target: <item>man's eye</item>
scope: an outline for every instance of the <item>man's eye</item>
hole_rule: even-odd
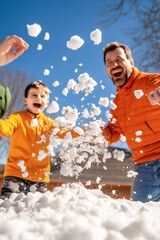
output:
[[[117,59],[117,62],[122,62],[124,60],[122,59]]]
[[[108,66],[112,65],[112,62],[107,62],[107,66]]]

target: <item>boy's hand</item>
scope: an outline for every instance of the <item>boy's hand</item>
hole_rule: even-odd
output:
[[[158,88],[153,91],[154,92],[149,93],[148,98],[152,106],[153,105],[159,105],[160,103],[160,88]]]

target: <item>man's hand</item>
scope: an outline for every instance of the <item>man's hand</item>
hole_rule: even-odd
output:
[[[160,103],[160,88],[158,88],[153,91],[154,92],[149,93],[148,98],[152,106],[153,105],[159,105]]]
[[[17,58],[21,55],[22,55],[24,51],[28,49],[29,45],[21,38],[17,36],[13,35],[14,36],[9,36],[4,39],[0,44],[0,66],[6,65],[7,64],[11,62]]]

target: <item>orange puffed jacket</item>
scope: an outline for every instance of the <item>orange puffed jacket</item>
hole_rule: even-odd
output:
[[[157,74],[141,72],[134,66],[131,76],[126,84],[121,88],[117,86],[117,94],[114,100],[115,108],[110,111],[112,117],[108,123],[103,129],[102,132],[103,136],[107,139],[110,144],[119,140],[122,134],[126,137],[126,141],[129,147],[132,152],[133,159],[136,165],[137,164],[154,160],[160,158],[160,106],[156,105],[151,105],[148,99],[147,95],[155,89],[160,87],[160,74]]]
[[[35,117],[33,114],[26,110],[9,115],[11,116],[4,120],[0,119],[0,136],[4,137],[6,136],[10,136],[10,148],[7,162],[5,166],[4,176],[13,176],[36,182],[49,182],[50,162],[50,156],[48,152],[48,148],[50,135],[53,129],[58,127],[53,125],[53,120],[42,113],[36,116],[36,120],[37,124],[31,124],[31,122]],[[56,135],[60,138],[64,138],[67,132],[71,132],[73,138],[79,136],[76,132],[62,128]]]

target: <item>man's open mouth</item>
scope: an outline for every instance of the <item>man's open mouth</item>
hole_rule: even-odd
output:
[[[116,69],[112,71],[112,75],[115,77],[117,77],[122,76],[120,75],[124,72],[123,71],[122,69]]]
[[[112,75],[115,77],[117,77],[121,76],[122,72],[118,72]]]

